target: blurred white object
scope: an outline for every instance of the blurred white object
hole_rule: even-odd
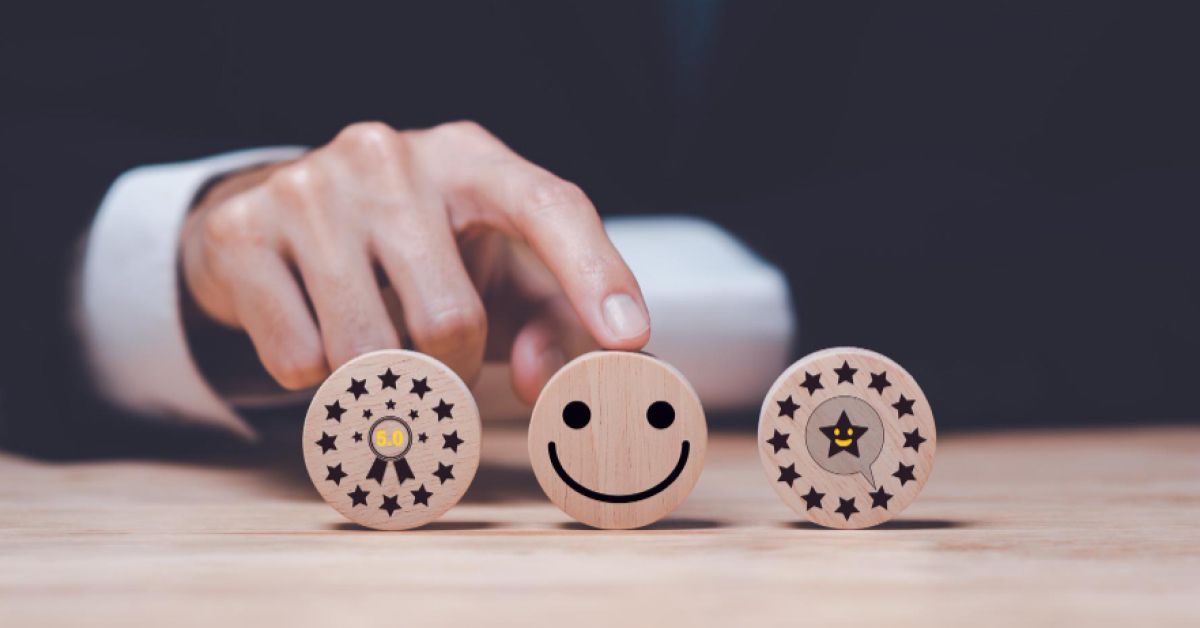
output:
[[[651,314],[652,337],[646,351],[674,365],[688,378],[708,411],[758,407],[766,391],[786,365],[795,331],[795,320],[785,277],[727,232],[710,222],[693,217],[651,216],[605,220],[610,237],[638,279]],[[506,365],[488,364],[474,389],[485,419],[528,419],[530,409],[515,398],[511,390],[509,370]]]

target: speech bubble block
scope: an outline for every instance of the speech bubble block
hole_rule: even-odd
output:
[[[816,464],[828,472],[841,475],[862,474],[872,487],[876,488],[872,467],[882,451],[885,435],[882,420],[868,403],[856,397],[842,396],[829,399],[819,405],[811,414],[805,430],[806,447]]]

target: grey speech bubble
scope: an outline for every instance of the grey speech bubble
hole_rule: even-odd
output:
[[[874,489],[876,485],[871,468],[881,453],[885,438],[883,422],[873,408],[866,402],[856,397],[840,396],[825,400],[811,414],[805,430],[806,445],[809,453],[818,466],[831,473],[842,475],[862,474]],[[840,428],[837,435],[843,443],[849,440],[852,444],[849,448],[831,444],[834,439],[833,431],[839,423],[843,413],[857,434],[848,434]],[[857,456],[852,452],[857,449]]]

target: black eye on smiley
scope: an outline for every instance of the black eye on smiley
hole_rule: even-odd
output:
[[[555,443],[551,440],[548,444],[548,452],[551,464],[559,477],[565,484],[578,493],[595,500],[610,503],[628,503],[643,500],[658,494],[671,485],[681,474],[686,465],[690,450],[690,441],[684,440],[681,444],[680,456],[674,468],[666,478],[651,488],[636,493],[616,495],[599,492],[582,485],[567,473],[558,457]],[[646,420],[653,427],[660,430],[669,428],[675,421],[675,409],[669,402],[659,400],[649,405],[646,411]],[[563,407],[562,417],[565,424],[575,430],[583,429],[591,422],[591,411],[587,404],[581,401],[571,401]]]
[[[673,406],[669,402],[663,401],[656,401],[649,406],[646,413],[647,421],[654,427],[658,429],[665,429],[674,423],[675,413]]]
[[[590,421],[591,415],[590,409],[587,404],[581,401],[572,401],[565,406],[562,413],[563,420],[566,425],[573,429],[581,429],[587,425]]]

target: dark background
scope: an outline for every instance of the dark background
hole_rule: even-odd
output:
[[[37,451],[38,430],[90,423],[107,412],[86,394],[65,300],[74,250],[108,184],[127,168],[261,145],[326,143],[345,124],[374,118],[404,129],[464,118],[481,122],[522,154],[584,187],[604,214],[680,212],[707,216],[737,235],[788,275],[800,321],[797,353],[847,343],[880,350],[908,367],[932,398],[943,428],[1192,419],[1200,299],[1196,237],[1200,163],[1197,12],[1184,2],[1035,2],[486,2],[278,5],[199,2],[123,7],[100,3],[8,10],[0,30],[0,192],[3,205],[0,420],[8,446]]]

